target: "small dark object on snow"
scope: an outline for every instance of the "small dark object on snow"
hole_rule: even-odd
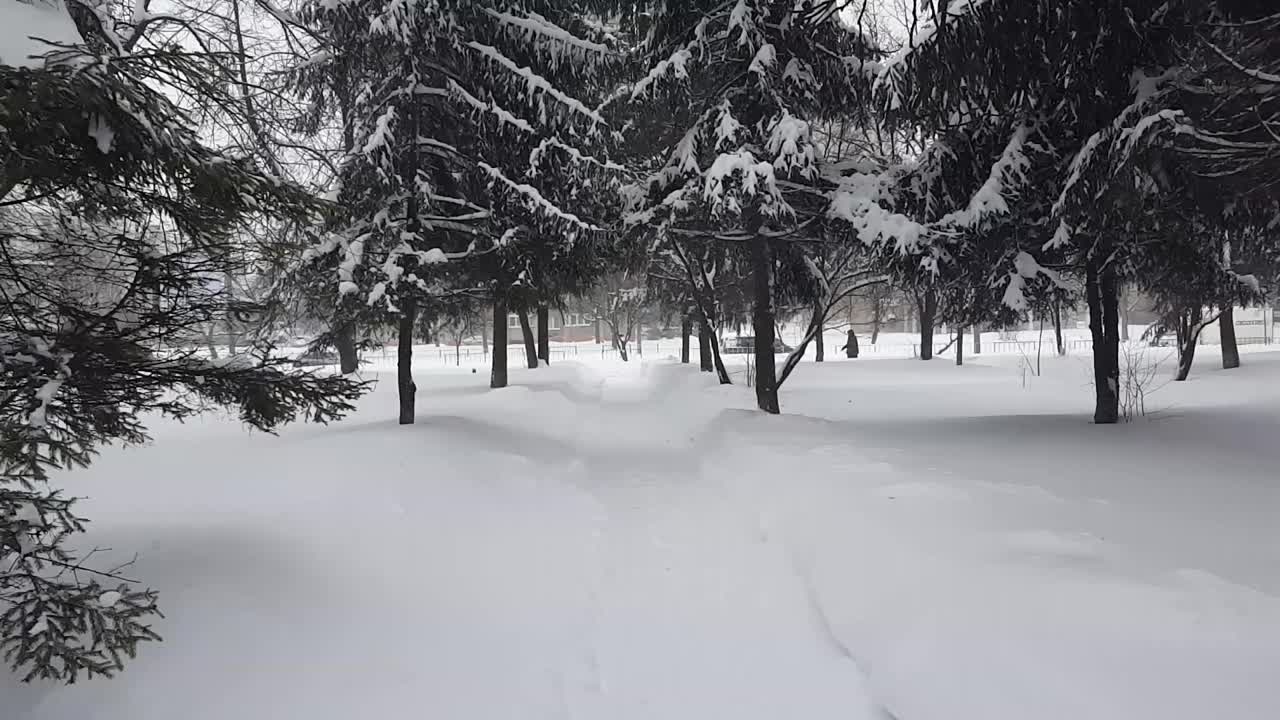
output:
[[[474,368],[472,368],[471,371],[472,374],[476,374],[476,369]]]
[[[845,351],[849,359],[858,358],[859,352],[859,347],[857,338],[855,333],[851,328],[847,333],[847,343],[840,349]]]

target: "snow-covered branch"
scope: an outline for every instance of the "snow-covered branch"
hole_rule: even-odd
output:
[[[523,199],[526,206],[536,213],[549,217],[565,221],[583,230],[600,231],[599,227],[584,221],[574,214],[566,212],[549,201],[533,186],[512,181],[499,169],[481,161],[479,166],[492,180]]]
[[[495,47],[474,41],[468,41],[467,46],[523,80],[531,97],[540,93],[544,97],[550,97],[569,110],[591,120],[593,125],[608,125],[603,117],[596,111],[588,107],[579,100],[558,89],[549,81],[528,67],[521,67]]]

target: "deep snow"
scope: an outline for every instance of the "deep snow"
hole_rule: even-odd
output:
[[[355,417],[331,427],[293,426],[277,437],[248,433],[224,418],[158,426],[153,447],[109,451],[89,469],[63,478],[92,520],[88,541],[140,558],[130,572],[162,591],[164,643],[146,647],[120,678],[65,687],[0,683],[0,718],[16,720],[167,720],[400,718],[817,718],[925,720],[1268,719],[1280,716],[1280,567],[1280,353],[1251,353],[1239,371],[1214,371],[1217,358],[1204,347],[1191,381],[1161,388],[1151,399],[1153,418],[1107,429],[1088,424],[1087,358],[1046,358],[1042,377],[1029,377],[1012,356],[957,368],[948,361],[861,360],[802,366],[783,390],[784,417],[755,414],[750,393],[669,362],[569,364],[513,373],[514,388],[490,392],[485,374],[432,366],[419,372],[418,424],[395,425],[393,377],[386,375]]]

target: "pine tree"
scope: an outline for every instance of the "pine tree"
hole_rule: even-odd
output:
[[[381,312],[404,318],[457,296],[487,295],[495,305],[527,310],[542,299],[535,288],[549,266],[577,253],[591,253],[593,239],[603,233],[600,221],[562,209],[562,204],[581,198],[575,210],[603,207],[588,196],[608,186],[588,182],[618,169],[604,157],[591,154],[612,138],[603,117],[574,91],[595,92],[602,74],[619,59],[605,32],[586,24],[590,4],[522,1],[408,3],[397,0],[358,0],[350,2],[311,2],[303,15],[323,44],[314,60],[299,70],[299,81],[321,100],[335,87],[352,87],[350,114],[356,149],[344,160],[338,201],[346,224],[312,251],[310,258],[336,271],[335,289],[356,312]],[[505,385],[505,343],[495,343],[493,386]],[[401,377],[402,420],[412,421],[413,392],[411,378]],[[401,340],[402,354],[411,352],[412,342]]]
[[[130,53],[133,44],[91,6],[73,4],[87,50],[73,37],[39,61],[5,58],[0,66],[0,233],[0,289],[6,297],[0,323],[0,529],[0,651],[25,678],[75,679],[115,673],[141,642],[158,639],[148,620],[156,613],[156,596],[113,568],[95,568],[70,546],[86,522],[75,513],[75,500],[48,486],[51,473],[89,465],[99,446],[146,441],[145,414],[185,418],[211,405],[234,406],[246,424],[268,431],[301,416],[325,423],[349,411],[364,387],[341,378],[293,374],[262,354],[215,362],[189,350],[212,319],[255,310],[233,303],[216,278],[242,271],[236,231],[254,216],[303,222],[315,209],[307,194],[240,157],[221,153],[202,143],[189,117],[149,82],[161,77],[218,102],[227,98],[201,62],[176,46]]]
[[[937,0],[921,4],[925,16],[902,54],[884,67],[877,82],[886,111],[894,120],[912,123],[932,141],[922,160],[902,172],[919,189],[907,197],[937,204],[937,212],[907,212],[924,225],[914,232],[925,239],[917,255],[949,272],[976,277],[991,270],[950,262],[961,250],[985,245],[975,256],[995,259],[1009,268],[1006,300],[1017,304],[1029,275],[1043,279],[1043,266],[1079,268],[1084,278],[1093,331],[1097,422],[1110,424],[1118,419],[1119,334],[1117,289],[1144,257],[1155,257],[1164,238],[1142,241],[1133,229],[1149,226],[1141,204],[1154,193],[1192,197],[1197,213],[1221,221],[1228,193],[1203,185],[1192,192],[1185,178],[1166,182],[1165,177],[1213,173],[1213,162],[1223,162],[1243,179],[1259,176],[1244,160],[1265,161],[1270,141],[1262,137],[1264,126],[1239,112],[1249,101],[1269,115],[1275,112],[1275,91],[1237,77],[1235,83],[1220,82],[1212,76],[1267,72],[1273,40],[1253,31],[1272,22],[1250,3],[1167,3],[1156,0],[1073,2],[990,0],[981,3]],[[1249,64],[1242,73],[1225,59],[1206,64],[1202,61],[1225,44]],[[1220,21],[1231,14],[1228,6],[1246,7],[1249,31]],[[1261,192],[1242,199],[1251,213],[1275,200]],[[1227,35],[1237,43],[1206,41]]]
[[[824,205],[810,121],[838,111],[854,109],[855,90],[866,86],[863,68],[871,53],[863,38],[841,20],[839,12],[844,3],[825,0],[740,0],[733,2],[654,3],[649,7],[647,36],[639,52],[649,60],[649,73],[618,94],[617,104],[631,108],[638,141],[659,147],[657,167],[628,192],[633,211],[628,224],[647,228],[661,250],[674,243],[727,244],[751,281],[750,293],[755,344],[757,404],[764,412],[779,413],[774,351],[776,253],[780,245],[816,238]]]

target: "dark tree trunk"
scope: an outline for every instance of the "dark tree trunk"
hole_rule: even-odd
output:
[[[772,303],[771,273],[772,263],[767,238],[756,232],[750,241],[753,289],[753,318],[756,372],[756,396],[759,409],[775,415],[780,412],[776,382],[775,353],[775,321]]]
[[[1194,309],[1182,309],[1178,312],[1177,323],[1178,366],[1174,381],[1186,381],[1192,367],[1201,328],[1202,313],[1199,308]]]
[[[636,322],[632,334],[635,343],[635,353],[637,357],[643,357],[643,328],[641,322]]]
[[[714,372],[714,368],[712,354],[714,337],[707,322],[700,319],[699,326],[699,346],[700,368],[701,372]]]
[[[416,301],[410,298],[402,300],[400,304],[401,315],[399,319],[398,334],[397,372],[399,399],[399,424],[413,424],[415,420],[415,406],[416,386],[412,377],[413,331],[416,318]]]
[[[484,317],[482,312],[480,321],[482,338],[482,349],[483,355],[487,356],[489,353],[490,340],[489,325],[489,320]]]
[[[810,343],[815,343],[820,341],[825,320],[819,309],[811,318],[811,322],[799,344],[786,358],[781,371],[777,373],[777,380],[775,384],[775,390],[780,389],[803,358]]]
[[[338,327],[334,334],[334,344],[339,356],[341,373],[345,375],[353,373],[357,370],[359,361],[356,347],[354,326],[351,322]]]
[[[1063,334],[1061,302],[1059,298],[1055,297],[1053,303],[1052,311],[1055,337],[1056,349],[1058,356],[1065,356],[1066,350]]]
[[[716,337],[712,334],[710,345],[713,367],[717,375],[718,380],[721,385],[733,384],[731,378],[724,363],[722,358],[718,341]]]
[[[1113,270],[1101,270],[1096,259],[1090,258],[1086,264],[1086,293],[1089,310],[1093,352],[1094,380],[1096,398],[1094,421],[1098,424],[1115,424],[1119,418],[1119,343],[1117,282]]]
[[[956,351],[955,355],[956,365],[961,367],[963,364],[964,342],[964,326],[958,326],[956,331],[957,335],[955,343]]]
[[[601,320],[597,317],[594,321],[593,325],[594,329],[594,340],[595,344],[602,344],[601,333]]]
[[[825,344],[823,336],[826,322],[826,319],[822,303],[820,302],[814,306],[814,313],[817,318],[817,322],[818,326],[816,335],[814,336],[815,354],[815,362],[825,362]]]
[[[537,356],[545,363],[549,364],[549,308],[544,305],[538,307],[536,312],[537,332]]]
[[[884,308],[884,301],[877,298],[874,302],[873,309],[872,326],[870,338],[871,345],[876,345],[883,320]],[[850,317],[850,323],[852,327],[852,317]]]
[[[933,356],[933,335],[938,301],[936,291],[930,288],[922,296],[920,307],[920,360],[931,360]]]
[[[692,322],[690,317],[687,313],[682,316],[681,323],[681,364],[690,364]]]
[[[973,336],[973,353],[976,355],[981,354],[982,350],[982,332],[979,326],[975,325],[972,330]]]
[[[1185,381],[1189,375],[1193,363],[1196,347],[1196,340],[1191,340],[1180,352],[1177,372],[1174,379],[1176,381]]]
[[[517,312],[525,349],[528,369],[536,369],[539,365],[535,339],[533,331],[531,327],[527,310],[521,308]]]
[[[1234,325],[1233,306],[1226,306],[1219,318],[1219,325],[1224,369],[1231,369],[1240,367],[1240,357]]]
[[[627,347],[627,339],[615,329],[613,332],[613,346],[617,351],[621,359],[625,362],[629,362],[629,357]]]
[[[508,340],[507,309],[504,301],[496,298],[493,305],[493,337],[491,383],[491,388],[503,388],[508,386]]]

